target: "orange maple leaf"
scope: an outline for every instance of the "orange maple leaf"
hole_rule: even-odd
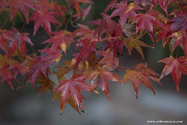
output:
[[[139,86],[139,82],[141,83],[152,90],[155,96],[155,92],[151,85],[150,80],[149,82],[149,78],[150,78],[155,81],[159,83],[161,86],[161,84],[156,76],[157,74],[153,71],[151,69],[147,68],[147,64],[143,63],[141,63],[139,64],[134,66],[133,69],[134,70],[128,69],[125,71],[126,75],[125,73],[123,80],[124,80],[124,84],[123,82],[122,87],[127,81],[131,80],[132,85],[135,91],[136,97],[137,99],[138,97],[138,92]]]

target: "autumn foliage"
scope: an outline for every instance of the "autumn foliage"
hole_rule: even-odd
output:
[[[1,22],[0,33],[0,69],[1,85],[5,81],[9,84],[12,89],[16,89],[13,83],[17,80],[18,74],[23,75],[25,80],[23,84],[23,89],[26,84],[30,84],[32,89],[35,84],[40,84],[38,96],[48,89],[54,97],[53,101],[60,99],[60,107],[61,113],[68,102],[77,112],[84,112],[82,104],[82,99],[86,99],[82,96],[81,90],[87,91],[91,94],[93,92],[98,94],[97,88],[99,87],[106,95],[109,101],[111,99],[109,93],[109,81],[121,83],[123,85],[129,81],[131,82],[137,98],[138,96],[139,83],[140,83],[151,89],[154,95],[155,92],[151,84],[150,79],[160,84],[160,79],[171,73],[178,92],[182,73],[187,75],[187,0],[112,0],[107,6],[101,14],[101,19],[93,20],[89,13],[95,1],[87,0],[60,0],[56,1],[44,0],[0,0],[0,13],[4,12],[10,16],[3,22]],[[158,61],[159,62],[166,63],[160,76],[148,67],[146,63],[140,63],[131,68],[125,67],[120,65],[119,57],[123,56],[122,51],[125,47],[130,55],[133,48],[137,50],[142,58],[144,59],[143,47],[153,48],[157,43],[162,41],[162,49],[169,45],[170,53],[168,57]],[[30,34],[22,31],[26,25],[30,25],[32,21],[34,24],[33,36],[35,36],[39,28],[43,27],[47,34],[49,39],[45,41],[38,41],[42,44],[48,44],[42,50],[38,50],[32,54],[28,55],[26,45],[35,46],[29,37]],[[16,16],[24,20],[22,29],[18,30],[13,24],[10,30],[4,29],[4,25],[9,21],[14,22]],[[75,49],[72,60],[65,60],[66,50],[71,46]],[[146,34],[150,35],[151,40],[149,45],[139,39]],[[124,78],[120,79],[113,71],[118,71],[120,70],[124,71]],[[172,12],[168,12],[168,6],[172,3],[176,3],[176,8]],[[59,82],[55,84],[49,77],[51,74],[56,75]],[[77,23],[78,20],[83,20],[90,17],[92,20],[84,24]],[[76,29],[73,31],[68,31],[67,25],[71,25]],[[178,56],[179,47],[183,49],[183,56]],[[88,6],[86,8],[81,8],[82,3]],[[56,30],[52,30],[52,25],[56,26]],[[63,66],[58,65],[61,60]],[[60,4],[66,2],[67,6]],[[72,77],[69,72],[73,72]],[[65,25],[65,29],[61,27]],[[55,68],[55,72],[51,70]],[[159,10],[163,10],[161,13]],[[176,52],[174,56],[174,51]]]

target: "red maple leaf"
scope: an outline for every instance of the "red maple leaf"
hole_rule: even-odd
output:
[[[63,50],[64,53],[66,53],[67,43],[70,42],[74,42],[73,38],[71,37],[69,32],[67,31],[65,31],[61,30],[57,32],[53,32],[54,36],[47,40],[42,43],[49,43],[47,42],[53,43],[50,49],[50,51],[59,50],[59,49]]]
[[[89,0],[66,0],[68,4],[68,8],[70,9],[72,5],[74,7],[77,12],[79,12],[80,8],[79,2],[80,3],[89,3],[93,4],[93,2]]]
[[[7,47],[7,43],[3,36],[0,34],[0,48],[7,54],[8,54]]]
[[[161,79],[165,76],[171,73],[172,73],[173,81],[174,79],[177,89],[178,92],[179,90],[179,86],[181,78],[181,73],[185,74],[186,75],[187,75],[187,71],[186,60],[184,57],[184,56],[177,58],[175,58],[171,56],[170,57],[162,59],[163,60],[157,61],[159,62],[166,63],[166,65],[164,67],[161,75],[160,78]]]
[[[154,5],[155,4],[159,3],[159,4],[161,7],[165,12],[168,17],[167,5],[171,2],[176,0],[153,0]]]
[[[168,32],[179,32],[177,31],[181,30],[183,35],[186,36],[187,36],[187,9],[186,11],[178,12],[176,12],[176,14],[177,16],[169,21],[167,22],[169,23],[165,24],[170,26]]]
[[[136,21],[137,25],[136,24],[136,29],[135,36],[141,29],[145,28],[148,33],[150,36],[152,40],[153,41],[154,41],[153,38],[153,24],[160,27],[163,27],[163,24],[159,21],[161,20],[159,20],[154,16],[156,16],[160,13],[152,11],[149,11],[145,14],[140,13],[135,16],[137,17],[135,17],[131,20]]]
[[[54,13],[52,12],[51,12],[46,9],[40,9],[34,12],[31,13],[34,14],[30,17],[29,21],[34,20],[35,20],[34,25],[34,31],[33,35],[35,35],[36,32],[39,28],[41,26],[45,29],[49,36],[51,36],[51,27],[50,22],[54,24],[55,24],[55,23],[60,25],[62,24],[58,21],[56,19],[52,14]]]
[[[128,1],[132,1],[136,4],[140,6],[143,6],[144,8],[150,5],[152,0],[130,0]],[[125,0],[127,1],[129,0]]]
[[[11,70],[7,69],[8,65],[9,64],[5,64],[4,66],[0,68],[0,74],[1,80],[1,84],[3,84],[4,80],[6,80],[13,90],[12,79],[12,77]]]
[[[98,41],[95,39],[93,39],[89,37],[88,37],[84,39],[80,39],[76,45],[76,47],[81,47],[79,51],[76,53],[72,55],[75,56],[72,60],[70,67],[76,63],[76,66],[74,70],[74,71],[77,69],[78,65],[81,70],[84,64],[84,62],[88,63],[90,59],[90,54],[92,51],[96,51],[95,43]]]
[[[112,49],[108,49],[107,51],[103,51],[97,52],[103,56],[103,57],[100,61],[99,63],[102,64],[112,65],[111,66],[114,64],[115,66],[119,66],[119,57],[118,59],[115,55],[114,57],[114,50]]]
[[[12,19],[15,15],[19,8],[21,10],[26,19],[28,25],[29,21],[29,7],[33,9],[34,9],[34,5],[32,1],[31,3],[31,0],[10,0],[7,2],[7,6],[10,6],[11,10],[10,20],[12,20]]]
[[[74,15],[73,16],[73,17],[77,17],[78,18],[74,21],[76,21],[82,17],[82,20],[84,20],[89,13],[92,7],[91,3],[87,8],[81,8],[79,12],[78,12]]]
[[[92,24],[98,25],[98,26],[95,30],[93,35],[96,36],[97,34],[99,39],[101,35],[104,31],[106,34],[106,36],[110,33],[114,31],[114,29],[115,31],[117,27],[118,29],[118,23],[117,23],[111,19],[112,18],[108,15],[101,13],[103,19],[99,19],[94,21],[87,22],[89,23],[93,23]]]
[[[65,14],[65,12],[69,12],[68,11],[64,5],[60,5],[56,2],[52,2],[51,5],[52,3],[51,8],[52,6],[52,11],[58,15],[59,15],[63,22],[64,24],[65,22],[65,17],[66,19]]]
[[[8,69],[11,70],[13,70],[13,78],[17,78],[16,77],[20,72],[21,75],[25,75],[28,71],[29,68],[24,62],[20,63],[16,61],[13,61],[15,62],[11,65],[10,66]]]
[[[149,80],[149,78],[150,78],[155,81],[159,83],[160,84],[161,84],[156,76],[157,74],[153,71],[150,69],[146,67],[148,66],[144,63],[140,63],[140,64],[134,66],[133,69],[134,70],[128,69],[124,72],[126,73],[123,79],[124,83],[123,82],[122,87],[127,81],[131,80],[132,85],[135,91],[136,97],[137,99],[138,97],[138,92],[139,86],[139,82],[141,83],[152,90],[154,94],[155,94],[155,93],[154,89],[153,89],[151,84]]]
[[[30,34],[28,33],[20,33],[16,28],[12,27],[12,30],[7,31],[8,35],[6,34],[5,36],[3,33],[4,38],[8,41],[6,42],[9,43],[9,48],[8,57],[15,51],[18,46],[19,48],[26,58],[26,48],[25,41],[30,44],[33,45],[33,44],[28,36]]]
[[[110,100],[111,100],[109,93],[109,85],[108,80],[115,82],[122,82],[122,81],[118,76],[111,72],[109,72],[116,68],[116,66],[108,66],[104,65],[103,67],[102,65],[102,69],[100,66],[95,69],[95,71],[92,71],[92,73],[90,75],[91,82],[90,87],[90,93],[96,89],[98,85],[99,85],[103,92],[107,95],[109,101]]]
[[[105,13],[109,11],[110,8],[113,8],[111,7],[117,3],[117,0],[112,0],[107,6],[103,12]]]
[[[119,3],[118,3],[112,6],[112,7],[116,8],[112,13],[110,16],[110,17],[114,17],[119,15],[120,17],[119,21],[121,26],[121,30],[122,29],[126,22],[129,16],[130,17],[133,19],[136,15],[136,10],[139,10],[143,8],[141,8],[135,4],[133,3],[131,3],[127,5],[127,2],[123,3],[125,2],[121,2]]]
[[[92,35],[93,31],[92,33],[92,30],[89,29],[89,27],[81,24],[77,24],[80,28],[74,31],[72,34],[73,37],[77,37],[86,38],[87,36]]]
[[[27,64],[29,67],[28,72],[25,79],[24,86],[25,86],[28,79],[32,76],[31,87],[32,89],[33,87],[33,85],[40,73],[41,72],[46,78],[46,72],[49,67],[54,60],[54,57],[52,56],[46,56],[40,55],[42,56],[35,56],[32,60],[27,62]]]
[[[88,75],[82,74],[80,74],[74,73],[72,77],[70,78],[72,79],[67,80],[63,80],[59,81],[60,84],[58,86],[55,90],[54,95],[57,92],[61,92],[61,104],[60,102],[61,108],[59,109],[63,109],[63,106],[66,105],[68,98],[71,97],[78,106],[83,113],[82,100],[82,94],[80,90],[80,89],[82,90],[89,91],[90,89],[90,85],[86,82],[85,81],[85,80],[87,76]]]

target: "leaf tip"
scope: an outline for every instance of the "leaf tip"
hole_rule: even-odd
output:
[[[179,92],[179,86],[177,84],[176,88],[177,86],[177,92]]]
[[[81,110],[81,114],[84,114],[84,110]]]

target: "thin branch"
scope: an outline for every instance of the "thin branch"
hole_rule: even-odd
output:
[[[10,15],[4,22],[2,26],[0,28],[1,30],[3,27],[6,23],[10,17]]]

